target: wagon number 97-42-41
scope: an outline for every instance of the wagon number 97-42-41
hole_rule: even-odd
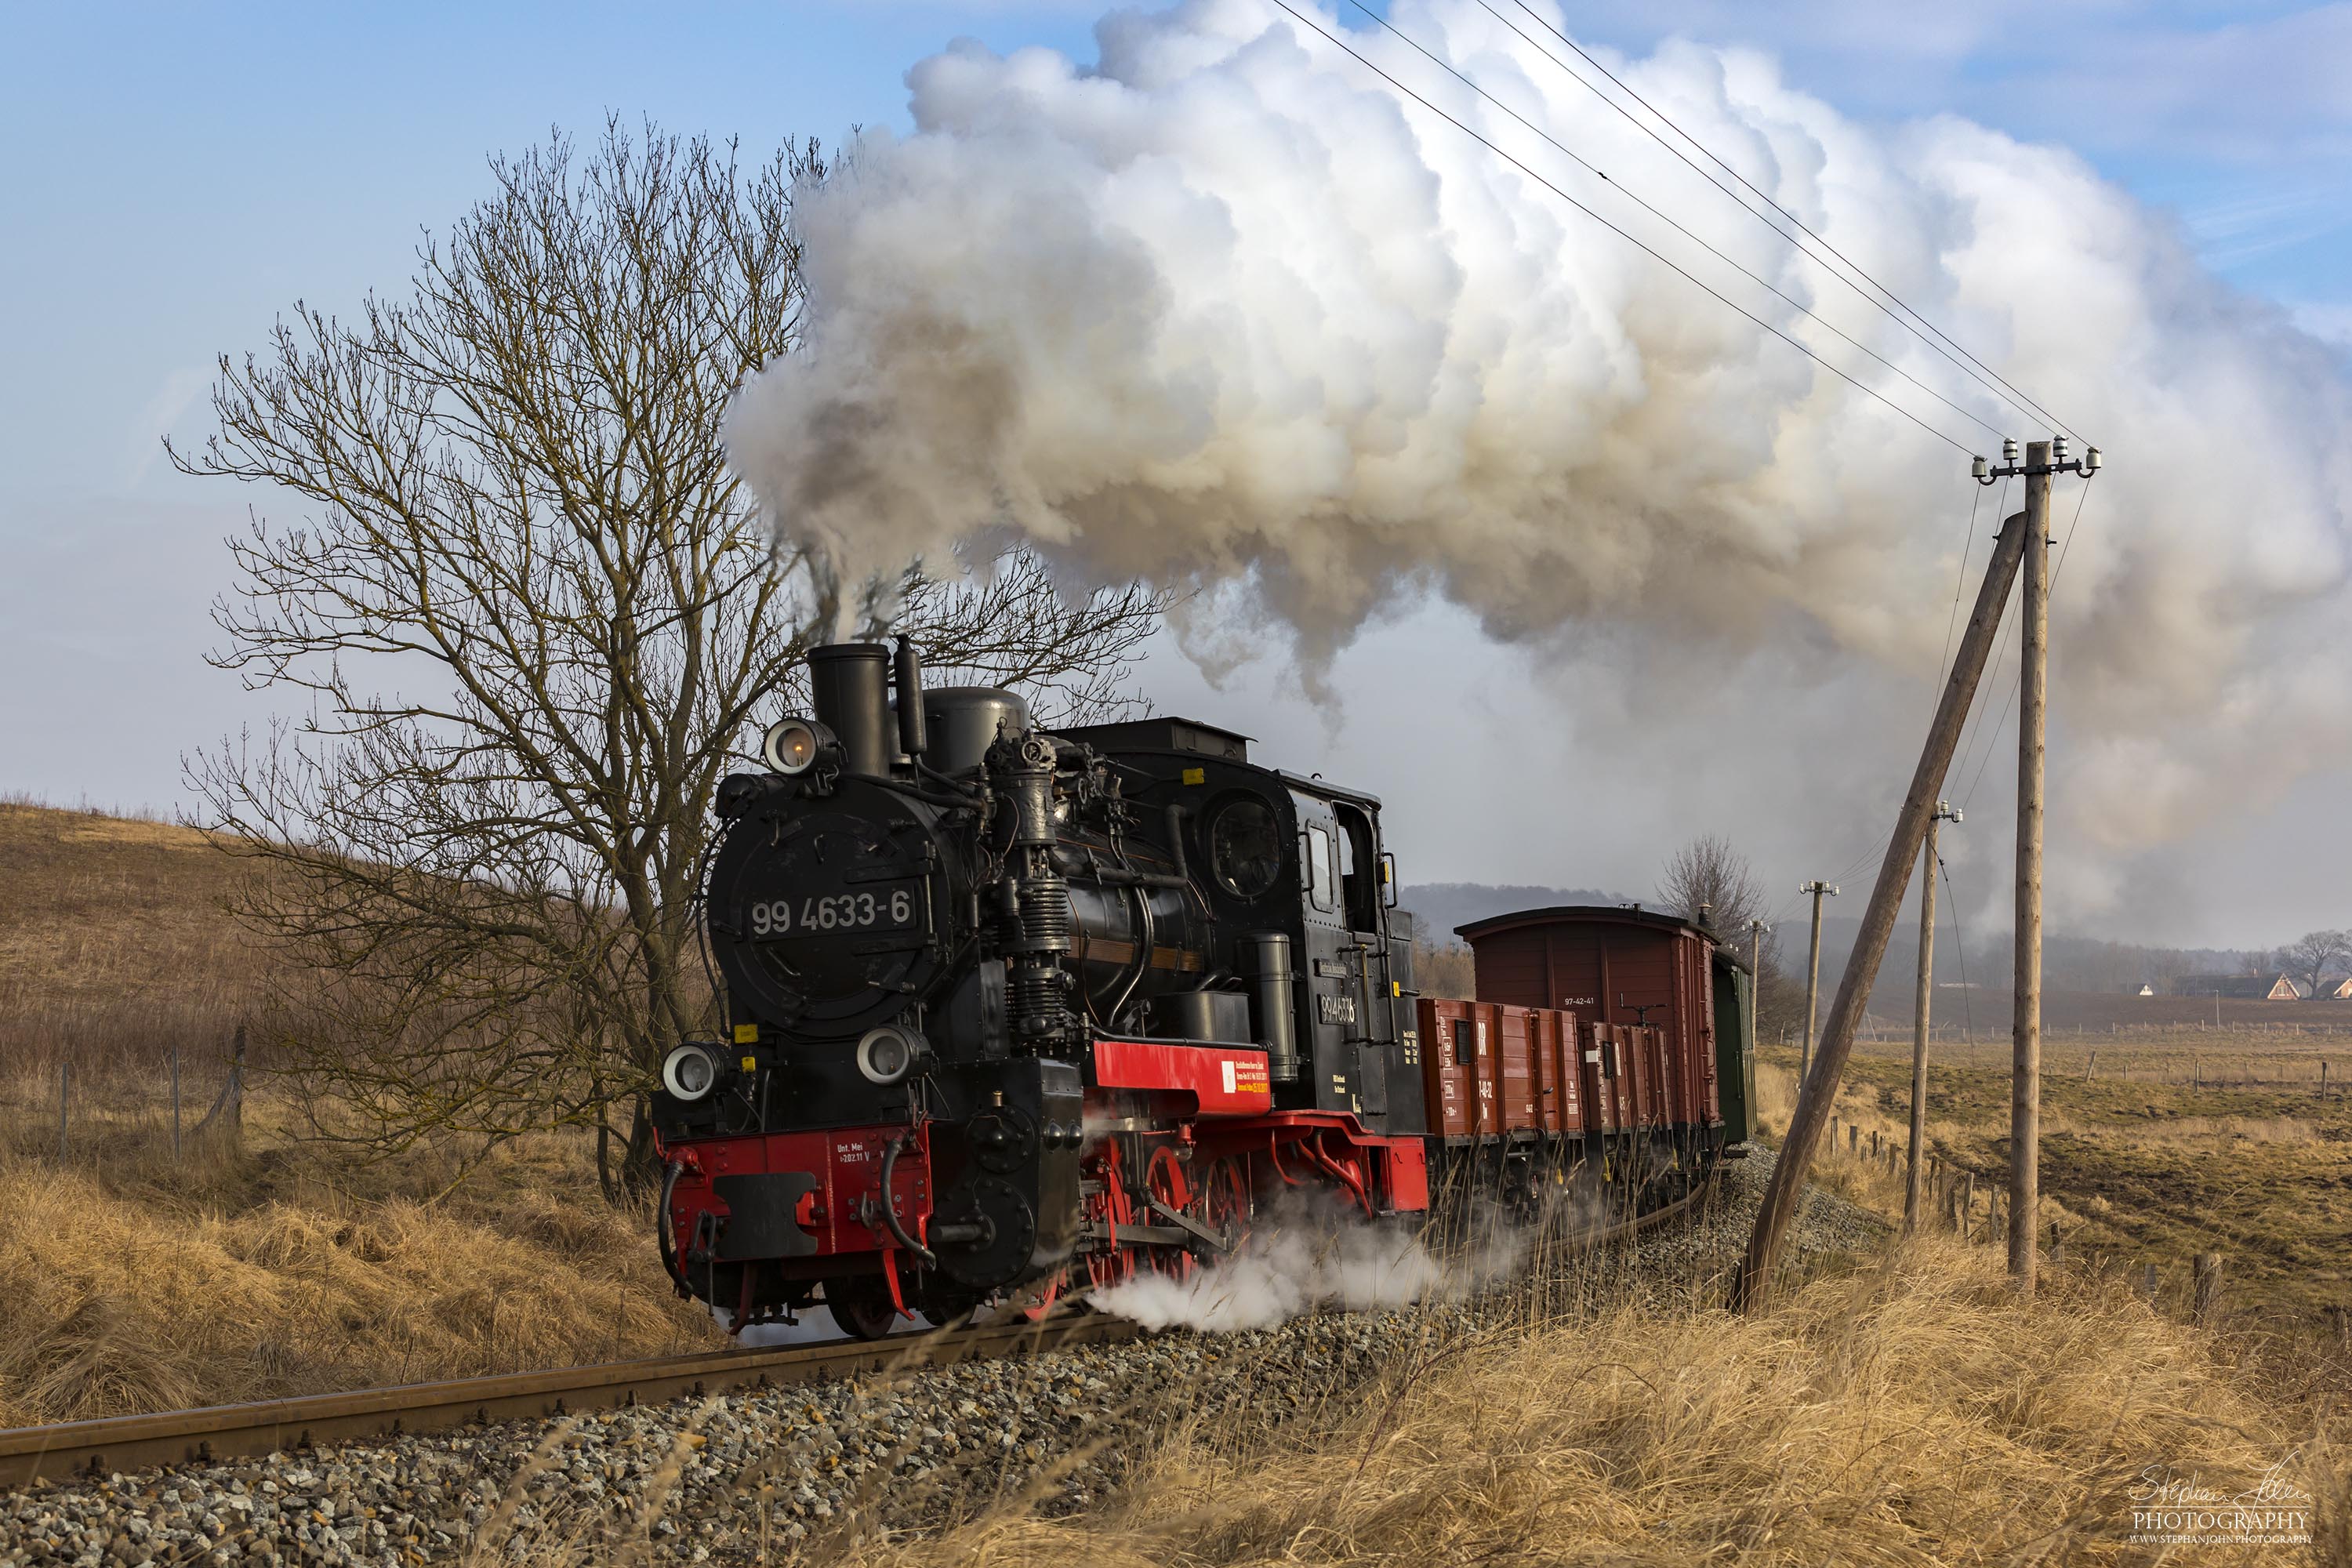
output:
[[[783,935],[796,929],[803,931],[852,931],[882,925],[903,926],[910,922],[914,913],[912,891],[902,886],[882,896],[870,889],[828,896],[813,896],[800,900],[797,909],[790,898],[751,903],[749,913],[752,935],[759,937]]]

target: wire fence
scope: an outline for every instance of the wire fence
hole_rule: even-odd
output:
[[[240,1025],[226,1043],[205,1050],[165,1046],[143,1060],[110,1061],[101,1068],[65,1058],[0,1084],[0,1131],[8,1151],[20,1157],[47,1157],[61,1164],[129,1156],[182,1163],[200,1150],[241,1137],[249,1076],[247,1030]]]

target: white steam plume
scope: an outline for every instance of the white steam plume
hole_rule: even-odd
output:
[[[1496,1283],[1519,1277],[1546,1234],[1566,1246],[1605,1225],[1605,1209],[1587,1195],[1563,1200],[1542,1221],[1531,1226],[1482,1204],[1475,1206],[1473,1232],[1436,1252],[1423,1235],[1394,1222],[1373,1222],[1328,1192],[1279,1193],[1257,1216],[1251,1232],[1234,1253],[1182,1279],[1148,1271],[1088,1297],[1095,1308],[1157,1330],[1179,1325],[1207,1332],[1240,1332],[1267,1327],[1318,1310],[1370,1310],[1466,1299]]]
[[[1620,640],[1633,661],[1801,647],[1856,655],[1907,678],[1930,675],[1945,640],[1967,460],[1590,220],[1264,0],[1196,0],[1101,23],[1097,68],[1039,48],[1003,58],[961,44],[911,71],[915,135],[867,135],[843,173],[800,205],[811,289],[805,347],[750,382],[729,418],[730,453],[787,533],[817,545],[853,583],[972,537],[1024,537],[1077,582],[1241,583],[1315,667],[1385,605],[1426,584],[1475,611],[1492,636]],[[2352,720],[2343,616],[2352,486],[2352,390],[2329,351],[2202,270],[2175,231],[2072,157],[1950,118],[1867,129],[1785,86],[1769,58],[1672,43],[1619,73],[1790,211],[2106,450],[2060,595],[2060,710],[2078,727],[2070,797],[2113,843],[2161,837],[2248,788],[2226,761],[2241,741],[2264,747],[2263,790],[2341,755]],[[2042,434],[1780,243],[1472,0],[1397,0],[1395,24],[1583,156],[1922,381],[2021,439]],[[1366,32],[1358,47],[1548,178],[1977,452],[1999,439],[1925,397],[1679,237],[1389,36]]]

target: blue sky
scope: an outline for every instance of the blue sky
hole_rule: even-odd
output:
[[[404,282],[421,229],[443,226],[485,189],[484,154],[596,125],[609,110],[771,150],[781,140],[905,121],[905,68],[962,35],[1001,50],[1038,43],[1088,58],[1097,4],[774,0],[760,5],[12,6],[0,114],[9,233],[0,253],[7,363],[0,390],[0,654],[14,675],[0,700],[0,789],[168,809],[178,802],[178,756],[262,710],[199,660],[211,637],[204,606],[228,581],[220,541],[251,499],[180,479],[157,458],[161,433],[199,435],[213,356],[259,345],[274,314],[300,299],[333,310]],[[1867,119],[1956,112],[2030,139],[2063,142],[2148,202],[2175,212],[2210,266],[2352,346],[2352,5],[2036,4],[2002,0],[1932,9],[1816,0],[1769,8],[1721,0],[1601,1],[1567,13],[1584,40],[1644,51],[1670,33],[1773,52],[1792,81]],[[1519,880],[1498,857],[1467,851],[1421,874]],[[1180,700],[1210,700],[1180,671],[1169,671]]]

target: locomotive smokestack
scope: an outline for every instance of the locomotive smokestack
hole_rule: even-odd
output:
[[[909,637],[904,635],[898,637],[895,661],[896,708],[899,747],[911,763],[921,758],[928,749],[921,669],[919,657]]]
[[[846,643],[814,647],[808,654],[814,709],[818,721],[831,730],[844,751],[844,771],[852,775],[887,776],[891,754],[888,735],[887,669],[890,655],[881,645],[868,643]]]

